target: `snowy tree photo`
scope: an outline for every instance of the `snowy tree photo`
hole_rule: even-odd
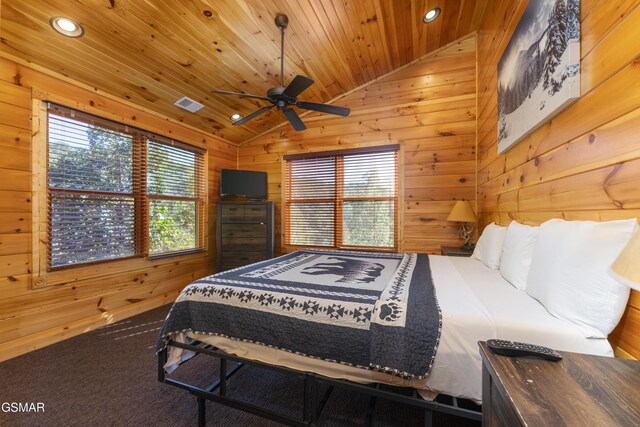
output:
[[[564,108],[573,100],[580,96],[580,17],[579,0],[530,0],[528,5],[513,35],[498,64],[498,152],[503,153],[516,143]]]

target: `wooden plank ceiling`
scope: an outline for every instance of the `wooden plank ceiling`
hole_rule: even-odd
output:
[[[280,33],[273,20],[276,13],[286,13],[290,19],[285,41],[285,85],[297,74],[307,75],[316,82],[298,98],[315,102],[326,102],[475,30],[481,18],[487,0],[154,0],[1,0],[1,37],[0,54],[28,61],[98,89],[222,137],[232,142],[240,143],[286,120],[280,112],[274,110],[242,126],[232,126],[229,115],[235,111],[245,115],[267,104],[263,101],[211,94],[212,88],[265,95],[268,88],[279,85]],[[77,40],[56,34],[48,24],[52,16],[66,16],[84,25],[85,35]],[[193,115],[172,104],[183,96],[188,96],[206,106]],[[424,12],[436,6],[442,7],[442,14],[435,22],[426,25],[421,22]]]

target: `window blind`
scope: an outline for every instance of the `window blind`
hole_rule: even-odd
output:
[[[47,167],[48,199],[48,266],[53,269],[151,254],[167,254],[204,248],[204,150],[171,140],[131,127],[50,103],[48,111],[48,163]]]
[[[314,158],[306,158],[287,162],[287,213],[286,222],[288,233],[288,244],[298,245],[335,246],[336,178],[336,156]]]
[[[49,114],[48,127],[49,142],[48,147],[49,244],[49,264],[54,267],[132,256],[138,251],[135,229],[136,219],[136,196],[134,192],[135,167],[133,160],[134,137],[115,126],[105,127],[97,125],[82,115],[55,107]]]
[[[149,254],[158,254],[197,249],[204,246],[204,182],[204,157],[202,151],[181,144],[179,145],[156,138],[147,140],[147,192],[149,199]]]
[[[309,155],[285,156],[285,175],[286,243],[290,245],[342,248],[362,248],[386,250],[395,250],[397,246],[397,156],[398,146],[388,146]]]

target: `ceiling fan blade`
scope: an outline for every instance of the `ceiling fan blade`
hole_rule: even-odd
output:
[[[307,77],[301,75],[297,75],[289,84],[284,91],[283,94],[294,98],[300,94],[315,82]]]
[[[250,114],[241,118],[241,119],[237,120],[232,123],[234,126],[238,126],[243,124],[264,113],[272,109],[274,105],[270,106],[269,106],[261,108],[262,109],[257,110]]]
[[[211,92],[213,93],[225,95],[231,95],[241,97],[258,99],[265,100],[269,101],[269,98],[266,97],[249,94],[243,93],[233,92],[221,90],[215,90]]]
[[[286,109],[282,110],[295,130],[297,131],[301,131],[306,129],[306,127],[298,115],[295,111],[289,108],[284,108]]]
[[[342,116],[347,117],[350,113],[350,109],[346,107],[337,106],[319,103],[309,102],[304,101],[300,101],[296,103],[297,107],[310,110]]]

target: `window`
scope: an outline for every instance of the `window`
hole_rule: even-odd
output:
[[[285,156],[286,174],[285,178],[286,244],[293,245],[338,248],[397,250],[397,163],[398,145],[326,153]]]
[[[202,247],[203,243],[199,241],[205,235],[198,230],[204,230],[204,202],[202,196],[204,186],[202,170],[203,166],[203,159],[202,155],[179,146],[172,146],[159,141],[156,136],[156,140],[151,139],[147,140],[147,191],[149,202],[149,253],[154,254],[169,253]]]
[[[204,193],[204,150],[81,112],[51,104],[48,108],[47,184],[48,206],[48,268],[53,269],[109,260],[149,255],[172,254],[203,249]]]

